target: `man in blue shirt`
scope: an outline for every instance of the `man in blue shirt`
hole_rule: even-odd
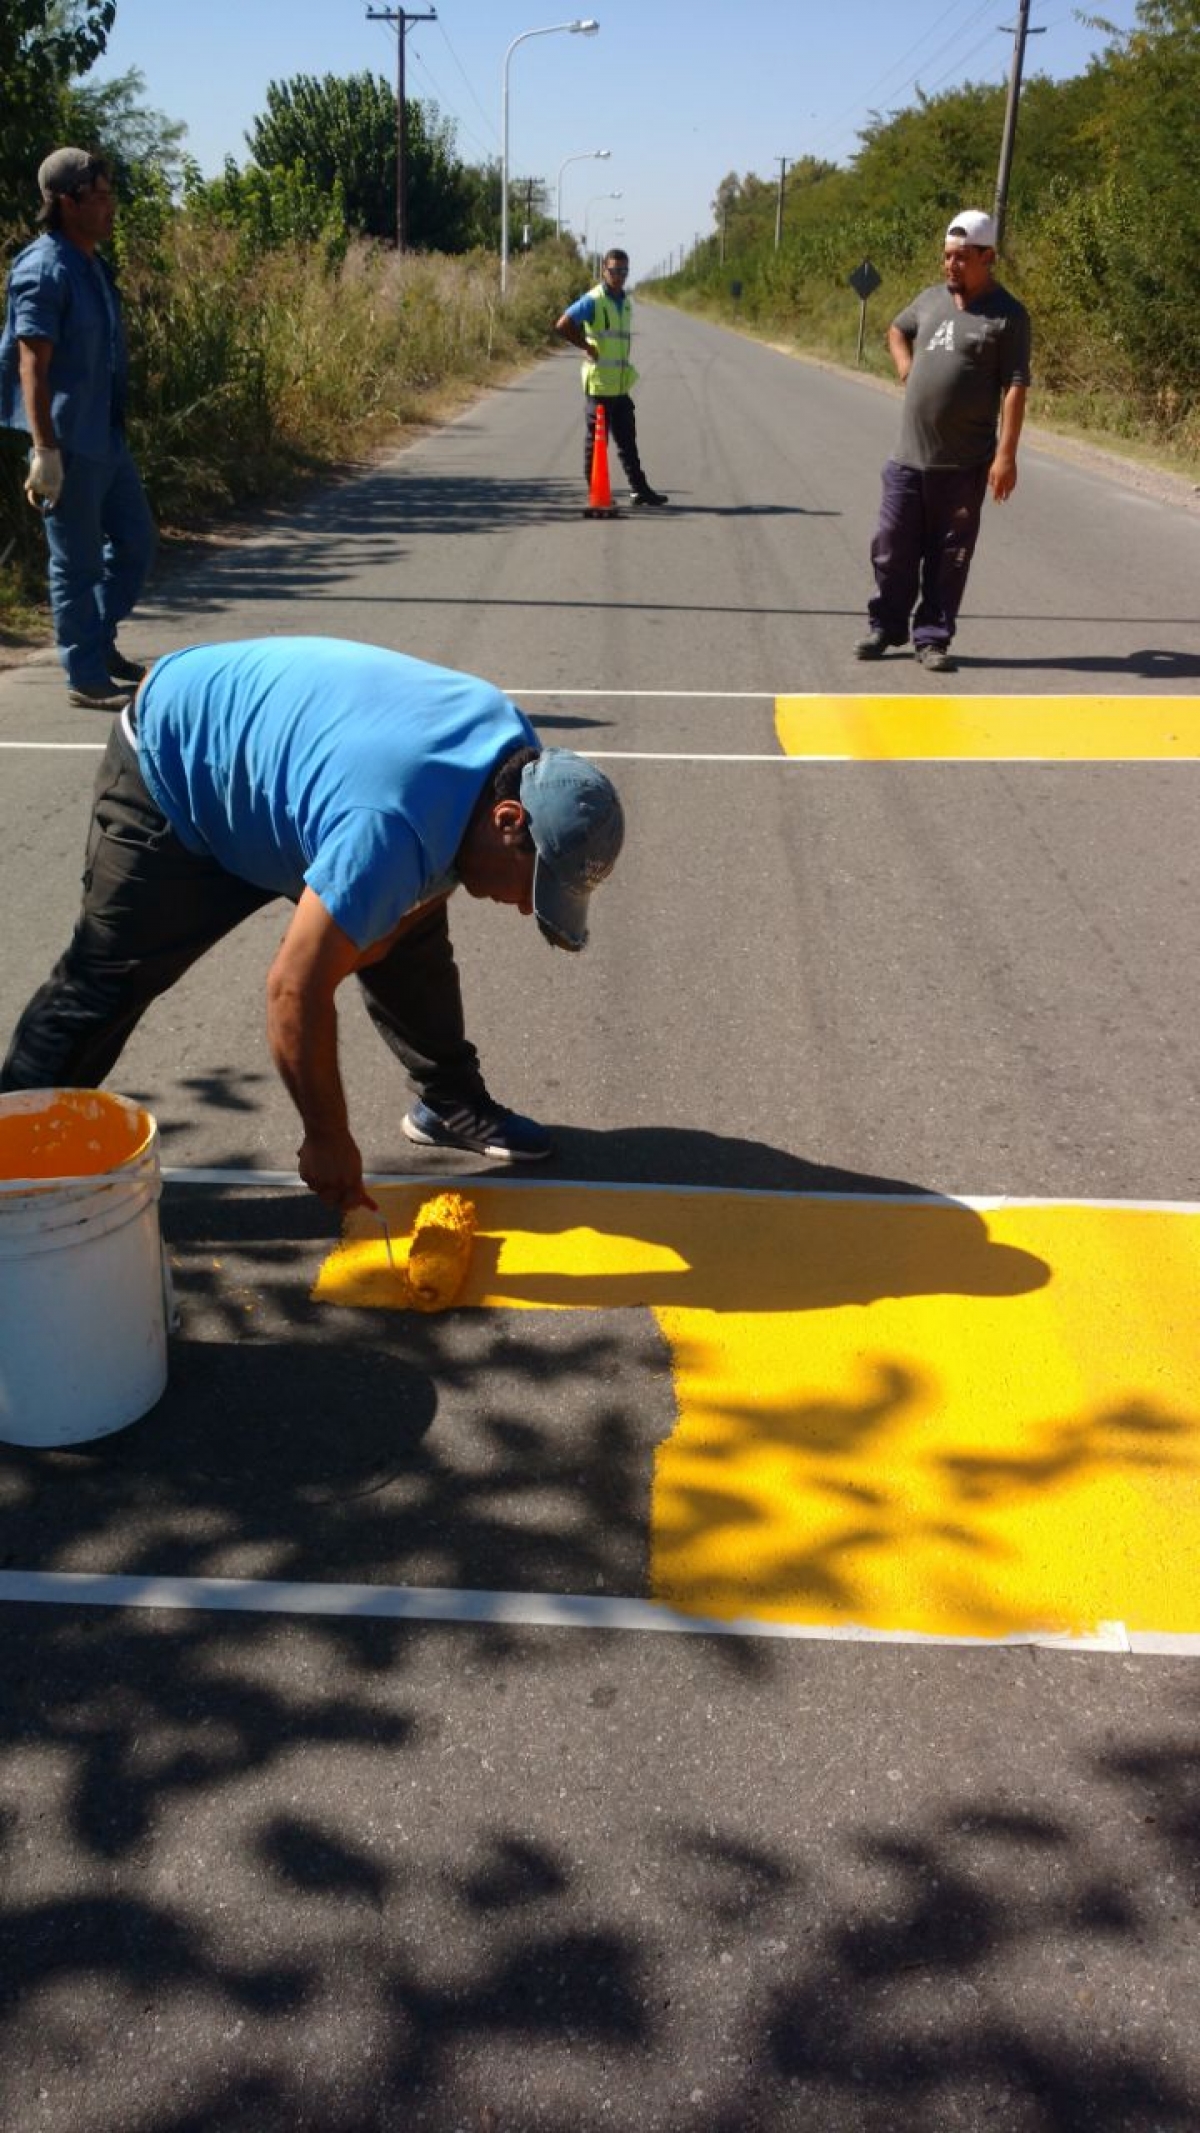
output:
[[[110,174],[102,158],[67,146],[47,156],[38,173],[45,232],[18,255],[10,276],[5,324],[0,343],[0,425],[23,430],[32,438],[26,494],[42,513],[49,551],[49,590],[57,644],[72,704],[119,711],[145,670],[117,651],[117,629],[137,602],[153,556],[156,537],[144,490],[124,437],[128,363],[119,298],[110,272],[96,249],[111,237],[116,209]]]
[[[590,485],[598,407],[605,410],[607,434],[612,437],[631,488],[631,502],[636,506],[663,507],[670,499],[650,485],[640,461],[632,389],[638,377],[630,359],[633,324],[633,302],[625,287],[630,265],[627,253],[617,247],[605,254],[601,281],[572,304],[556,321],[555,331],[584,354],[583,377],[586,410],[584,480]]]
[[[462,1148],[500,1160],[545,1158],[553,1146],[544,1128],[493,1101],[465,1031],[460,988],[447,921],[447,900],[456,887],[534,916],[550,943],[577,952],[587,943],[588,898],[617,862],[625,828],[619,798],[605,774],[570,751],[542,750],[527,718],[488,682],[373,646],[328,639],[284,638],[193,648],[161,659],[115,724],[97,779],[80,915],[70,946],[22,1015],[0,1074],[0,1090],[97,1085],[111,1069],[146,1008],[237,923],[278,896],[296,906],[267,980],[267,1033],[275,1063],[304,1123],[298,1171],[323,1201],[342,1210],[369,1203],[338,1067],[336,990],[351,973],[359,978],[371,1018],[419,1091],[402,1131],[423,1146]]]

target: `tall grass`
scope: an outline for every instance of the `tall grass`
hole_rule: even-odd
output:
[[[404,255],[365,243],[252,250],[237,231],[181,213],[124,254],[121,283],[132,356],[130,442],[160,524],[190,531],[239,508],[284,497],[321,470],[362,455],[403,426],[427,416],[449,389],[483,382],[548,344],[553,320],[583,283],[573,249],[555,244],[513,262],[506,301],[499,302],[497,266],[492,255]],[[19,628],[44,587],[44,547],[38,522],[20,492],[25,446],[14,433],[0,433],[0,556],[0,628]]]

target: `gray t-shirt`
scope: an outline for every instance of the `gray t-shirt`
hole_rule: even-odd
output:
[[[900,464],[922,469],[969,469],[988,464],[995,453],[999,404],[1008,385],[1030,383],[1031,328],[1026,308],[998,283],[960,310],[946,285],[926,287],[892,322],[913,344],[913,362],[906,384],[900,436],[892,458]]]

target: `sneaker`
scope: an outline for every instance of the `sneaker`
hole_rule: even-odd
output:
[[[854,645],[854,658],[863,661],[875,661],[883,658],[890,642],[883,629],[873,628]]]
[[[127,687],[107,685],[91,689],[68,686],[68,703],[78,707],[116,713],[123,711],[131,700],[131,690]]]
[[[925,642],[914,645],[914,650],[917,661],[928,670],[936,672],[957,672],[957,663],[943,644]]]
[[[647,485],[631,493],[631,504],[635,507],[662,507],[669,503],[669,497]]]
[[[136,688],[146,676],[147,665],[126,658],[114,646],[109,653],[107,664],[109,677],[113,682]]]
[[[419,1099],[401,1123],[406,1138],[421,1145],[465,1150],[501,1161],[537,1161],[546,1159],[553,1151],[553,1141],[546,1129],[532,1119],[486,1101],[476,1108],[465,1103],[442,1115]]]

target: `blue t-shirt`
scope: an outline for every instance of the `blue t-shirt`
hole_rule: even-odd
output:
[[[565,316],[573,322],[584,328],[594,323],[596,307],[594,293],[590,290],[568,307]],[[610,302],[619,309],[623,307],[625,300],[625,292],[615,292],[610,290],[605,292]]]
[[[526,717],[489,682],[370,645],[320,638],[279,638],[192,648],[157,661],[138,699],[138,750],[145,784],[182,842],[237,876],[295,901],[307,884],[359,948],[377,943],[415,906],[454,886],[454,859],[488,775],[508,754],[539,742]]]

